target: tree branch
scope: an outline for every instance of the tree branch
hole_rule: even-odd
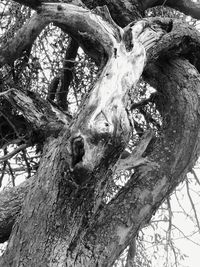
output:
[[[126,156],[124,156],[123,152],[120,158],[116,164],[116,167],[115,172],[119,172],[123,170],[127,170],[132,169],[138,166],[145,164],[150,163],[150,160],[146,159],[148,158],[143,157],[143,155],[148,145],[153,137],[154,136],[153,131],[150,130],[145,133],[133,152],[129,154],[127,152]]]
[[[189,15],[197,19],[200,19],[200,3],[196,2],[194,2],[191,0],[175,0],[177,1],[171,0],[142,0],[143,10],[145,10],[149,8],[162,5],[164,6],[168,6],[177,10],[184,13],[184,14]]]
[[[34,177],[32,177],[27,180],[18,186],[8,189],[3,190],[0,194],[0,243],[7,241],[9,237],[14,223],[21,210],[21,209],[24,199],[31,187],[34,182]]]
[[[11,158],[18,153],[24,149],[28,147],[28,145],[27,144],[23,144],[21,145],[15,149],[11,152],[2,157],[0,157],[0,162],[2,162],[6,161]]]
[[[194,176],[195,181],[196,179],[196,183],[200,186],[200,181],[194,169],[193,168],[191,172]]]
[[[149,98],[142,100],[139,102],[131,104],[130,110],[137,109],[142,107],[148,104],[148,103],[153,102],[153,101],[157,94],[157,92],[153,93],[152,93]]]
[[[48,23],[53,22],[63,30],[68,33],[77,40],[85,51],[89,55],[99,64],[106,59],[106,55],[111,53],[110,47],[113,47],[113,42],[117,37],[118,41],[121,38],[120,29],[113,23],[106,21],[100,16],[83,7],[79,6],[79,1],[73,0],[75,1],[70,1],[70,4],[64,3],[51,3],[40,1],[33,3],[30,1],[18,1],[18,2],[34,6],[38,10],[38,14],[36,14],[19,30],[14,38],[1,47],[0,52],[0,66],[6,63],[11,64],[14,60],[23,55],[23,51],[29,50],[37,36],[39,35],[42,30]],[[106,13],[109,13],[108,8]],[[105,7],[104,9],[103,8],[105,14]]]
[[[47,100],[52,101],[54,101],[56,94],[56,93],[59,83],[60,78],[57,76],[53,78],[48,88],[48,91]]]
[[[5,64],[10,64],[10,65],[18,58],[22,56],[24,52],[29,51],[32,46],[33,43],[37,37],[48,23],[47,22],[43,17],[35,13],[25,24],[22,28],[20,28],[14,37],[14,38],[10,39],[4,44],[0,47],[0,67],[1,67]]]
[[[190,191],[188,179],[186,179],[186,187],[187,193],[192,209],[193,210],[196,222],[199,233],[200,233],[200,224],[197,212],[195,206],[195,205],[193,201],[192,197],[190,193]]]
[[[152,162],[137,167],[135,172],[127,183],[100,213],[99,219],[95,221],[92,227],[90,242],[93,244],[99,241],[98,236],[104,237],[110,234],[113,238],[107,241],[107,246],[104,241],[104,248],[110,253],[105,263],[111,266],[116,258],[128,244],[141,227],[148,223],[151,217],[162,202],[182,180],[195,163],[200,151],[199,134],[200,130],[199,115],[198,109],[200,101],[198,94],[199,88],[199,75],[197,71],[188,61],[178,60],[173,60],[168,63],[159,64],[155,67],[150,66],[148,70],[151,74],[151,81],[155,80],[154,85],[164,98],[163,107],[163,111],[162,115],[168,117],[164,121],[162,137],[158,138],[154,146],[154,149],[149,156]],[[188,85],[188,79],[190,79],[190,85]]]
[[[79,6],[85,7],[85,6],[90,9],[94,9],[98,6],[107,6],[109,9],[114,20],[119,26],[124,27],[129,23],[139,18],[141,19],[143,12],[141,1],[123,0],[117,0],[119,1],[111,0],[94,0],[90,1],[86,0],[72,0],[74,1],[65,0],[64,2]],[[28,6],[34,9],[36,9],[46,2],[51,2],[49,1],[41,0],[16,0],[14,1],[27,6]],[[55,1],[51,1],[52,2],[57,2]]]
[[[37,9],[39,7],[44,3],[51,2],[60,3],[54,0],[51,1],[47,0],[14,0],[14,1],[23,5],[25,5],[33,9]],[[83,4],[81,0],[66,0],[63,2],[68,3],[79,6],[83,6]]]
[[[43,3],[39,9],[41,16],[45,18],[49,22],[53,22],[63,30],[68,33],[75,39],[76,39],[88,55],[90,55],[97,62],[101,62],[102,58],[105,54],[110,55],[112,52],[113,43],[114,43],[121,38],[120,28],[117,28],[118,32],[109,22],[105,21],[102,17],[87,9],[82,7],[71,4],[61,3]]]
[[[77,0],[69,1],[65,0],[65,3],[70,3],[74,5],[84,6],[84,5],[91,9],[95,8],[97,6],[107,5],[111,13],[113,19],[122,27],[126,26],[129,23],[134,20],[141,18],[142,15],[144,15],[144,11],[151,7],[160,6],[168,6],[184,13],[198,19],[200,18],[200,4],[192,1],[192,0],[147,0],[136,1],[126,0],[121,0],[117,1],[113,0],[97,0],[93,1],[83,0]],[[16,0],[14,1],[32,8],[36,10],[39,6],[48,1],[41,0]],[[134,7],[137,6],[137,8]]]
[[[132,267],[137,266],[134,263],[134,261],[136,253],[136,239],[134,238],[130,241],[129,245],[129,249],[128,250],[126,263],[125,267]]]
[[[171,20],[171,31],[165,34],[159,42],[153,47],[149,49],[147,53],[148,63],[155,62],[159,58],[165,59],[166,58],[172,58],[176,57],[181,56],[187,59],[198,69],[200,69],[200,65],[199,61],[200,55],[200,32],[187,24],[179,20],[173,20],[173,23]],[[165,22],[165,18],[160,21]],[[181,28],[179,27],[181,22]],[[168,23],[170,21],[167,19]]]
[[[73,78],[73,70],[76,56],[77,56],[78,47],[79,47],[78,43],[72,38],[71,38],[68,45],[67,49],[65,53],[65,57],[63,66],[63,70],[61,76],[61,84],[57,91],[56,95],[57,97],[57,102],[58,106],[62,108],[63,110],[67,110],[68,106],[67,101],[67,96],[70,84]]]
[[[11,105],[11,106],[15,108],[22,113],[25,119],[32,125],[35,130],[42,130],[49,133],[54,132],[60,131],[63,127],[68,125],[71,119],[71,118],[46,101],[41,98],[37,95],[33,93],[28,91],[26,95],[20,91],[14,89],[10,89],[10,90],[0,93],[0,99],[6,99]]]

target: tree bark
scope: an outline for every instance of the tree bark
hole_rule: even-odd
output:
[[[68,266],[92,266],[96,262],[103,266],[104,256],[100,262],[96,257],[101,254],[99,250],[95,251],[96,246],[89,242],[95,258],[88,257],[91,251],[85,248],[83,243],[84,258],[76,260],[78,253],[77,246],[87,233],[89,226],[93,224],[95,215],[98,211],[105,192],[105,188],[111,175],[111,169],[128,141],[129,137],[130,127],[125,108],[127,92],[136,84],[142,73],[146,58],[145,47],[147,51],[166,31],[159,26],[156,33],[142,21],[131,27],[127,27],[122,33],[116,32],[102,21],[101,23],[108,31],[104,40],[100,40],[97,34],[97,40],[102,43],[107,54],[108,60],[81,111],[69,130],[68,128],[56,138],[49,137],[44,148],[43,155],[38,172],[35,183],[26,197],[19,220],[15,224],[9,242],[8,248],[2,260],[2,266],[19,266],[23,264],[29,266],[63,266],[66,262]],[[12,91],[10,95],[14,101],[14,105],[21,109],[29,121],[41,128],[42,125],[46,126],[44,116],[40,116],[40,109],[32,107],[30,115],[27,111],[27,105],[23,106],[21,102],[25,104],[22,94]],[[46,5],[45,10],[47,18],[50,12],[55,12],[53,5]],[[46,114],[48,114],[48,108],[44,108]],[[70,231],[72,224],[74,231]],[[7,94],[2,95],[9,98]],[[67,7],[63,6],[62,11]],[[74,20],[74,25],[78,22]]]
[[[64,4],[33,2],[27,0],[22,2],[35,8],[41,5],[39,9],[46,22],[54,22],[75,37],[85,50],[89,51],[88,42],[91,46],[90,55],[100,63],[101,70],[95,83],[77,115],[72,122],[66,115],[48,103],[40,101],[35,95],[26,96],[21,92],[14,90],[2,93],[1,98],[8,100],[11,105],[21,112],[34,129],[41,129],[45,137],[43,155],[34,181],[23,195],[24,199],[20,214],[13,227],[6,252],[0,259],[0,265],[17,267],[26,266],[56,267],[65,266],[111,266],[141,228],[149,222],[152,215],[164,200],[183,179],[194,164],[200,152],[199,138],[200,134],[199,97],[200,76],[196,68],[186,60],[174,59],[163,60],[162,45],[166,48],[171,30],[170,21],[164,22],[156,20],[142,21],[129,25],[123,29],[119,27],[106,15],[106,20],[82,7]],[[144,72],[144,78],[158,90],[159,94],[155,99],[155,103],[162,117],[162,135],[157,137],[153,147],[150,142],[152,138],[152,132],[147,133],[133,154],[128,156],[128,166],[122,159],[118,161],[130,138],[130,124],[126,110],[128,92],[135,89],[145,67],[147,59],[150,61]],[[116,169],[136,167],[134,173],[130,179],[114,197],[106,204],[104,203],[107,187]],[[176,44],[176,55],[179,56],[184,49]],[[11,217],[10,226],[19,212],[18,208]],[[167,58],[170,48],[164,54]],[[156,45],[160,39],[160,45]]]
[[[12,230],[13,225],[21,211],[22,205],[27,194],[31,187],[31,186],[32,181],[33,183],[34,177],[31,178],[24,182],[19,186],[15,187],[11,189],[6,189],[5,191],[1,192],[0,199],[1,197],[0,206],[0,243],[7,241],[9,237]]]
[[[5,64],[12,64],[15,60],[21,56],[27,51],[31,49],[33,43],[38,36],[48,23],[46,22],[44,18],[37,14],[34,14],[28,21],[17,33],[11,40],[9,40],[0,47],[0,67],[1,67]]]
[[[77,55],[77,50],[78,52],[79,45],[75,40],[71,38],[69,41],[69,43],[67,49],[65,53],[65,57],[63,65],[63,69],[60,80],[60,88],[59,86],[56,93],[57,99],[57,103],[60,108],[67,111],[68,108],[67,97],[69,91],[69,87],[71,82],[73,79],[73,71],[75,63],[75,59]]]
[[[178,1],[169,0],[165,1],[161,0],[144,0],[140,2],[142,2],[143,10],[145,10],[152,7],[159,6],[167,6],[175,9],[179,11],[184,13],[184,14],[192,16],[194,18],[199,19],[200,17],[200,4],[191,0],[176,0]]]
[[[92,0],[94,1],[88,0],[77,0],[79,1],[73,0],[74,1],[65,0],[65,3],[71,3],[75,5],[84,6],[88,7],[90,9],[97,8],[95,7],[100,6],[107,5],[111,13],[112,17],[119,26],[124,27],[133,20],[137,20],[144,16],[144,12],[149,8],[157,6],[167,6],[178,10],[179,11],[198,19],[200,18],[200,4],[191,0],[179,0],[175,1],[171,0],[139,0],[141,1],[135,0],[117,0],[119,1],[111,0]],[[46,2],[52,2],[53,1],[38,0],[14,0],[21,4],[26,5],[34,9],[36,9]]]

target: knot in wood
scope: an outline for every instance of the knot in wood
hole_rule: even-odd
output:
[[[60,5],[58,5],[57,8],[58,11],[61,11],[62,10],[62,6]]]
[[[72,160],[72,167],[74,167],[77,163],[81,162],[83,157],[85,153],[84,146],[84,139],[80,136],[73,138],[71,141]]]

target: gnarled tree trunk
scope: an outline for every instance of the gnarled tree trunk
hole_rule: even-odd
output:
[[[163,201],[184,178],[195,162],[199,153],[199,131],[200,127],[199,100],[200,77],[197,69],[191,63],[193,59],[189,56],[194,44],[198,46],[199,34],[188,32],[178,32],[177,24],[167,19],[149,19],[130,24],[123,29],[113,22],[106,8],[98,9],[98,15],[78,5],[58,3],[45,3],[39,0],[38,5],[30,4],[39,11],[43,19],[38,29],[52,21],[71,35],[96,62],[101,67],[97,79],[76,116],[73,120],[49,103],[44,102],[34,94],[26,95],[14,89],[1,93],[0,97],[21,112],[28,123],[38,132],[42,132],[45,144],[39,168],[33,182],[29,182],[29,189],[24,185],[24,192],[18,200],[19,209],[10,215],[4,211],[4,217],[10,217],[11,224],[15,221],[6,251],[0,260],[0,266],[56,266],[111,266],[142,227],[148,223],[154,213]],[[124,159],[121,155],[130,139],[131,126],[127,112],[128,92],[134,90],[144,70],[144,78],[157,89],[158,93],[154,101],[163,119],[162,126],[162,133],[157,139],[150,130],[143,137],[135,151]],[[110,202],[104,203],[107,187],[116,171],[124,168],[135,168],[134,174]],[[185,50],[183,36],[190,36],[187,45],[191,42],[190,51]],[[2,207],[5,211],[7,197],[5,192]],[[191,62],[177,58],[183,53]],[[170,59],[172,51],[176,54],[177,59]],[[0,229],[5,229],[6,225],[0,222]],[[15,194],[10,194],[9,198],[15,198]],[[29,1],[17,1],[27,4]],[[178,38],[171,41],[173,35]],[[0,235],[3,241],[5,236]],[[155,141],[151,143],[153,136]]]

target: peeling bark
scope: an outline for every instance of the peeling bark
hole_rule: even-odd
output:
[[[153,32],[146,24],[146,22],[142,21],[131,27],[127,27],[124,31],[124,34],[120,43],[116,40],[113,40],[113,44],[111,47],[113,52],[103,70],[91,92],[91,94],[81,110],[77,119],[72,128],[72,148],[75,144],[74,140],[81,137],[84,148],[84,154],[78,167],[85,168],[88,170],[94,170],[100,163],[102,159],[107,158],[109,154],[114,149],[116,155],[121,153],[129,139],[130,125],[125,108],[127,104],[127,94],[131,88],[135,87],[143,71],[146,60],[146,54],[145,47],[147,51],[164,33],[163,29],[160,28],[157,32]],[[113,147],[104,145],[109,141],[111,146]]]

